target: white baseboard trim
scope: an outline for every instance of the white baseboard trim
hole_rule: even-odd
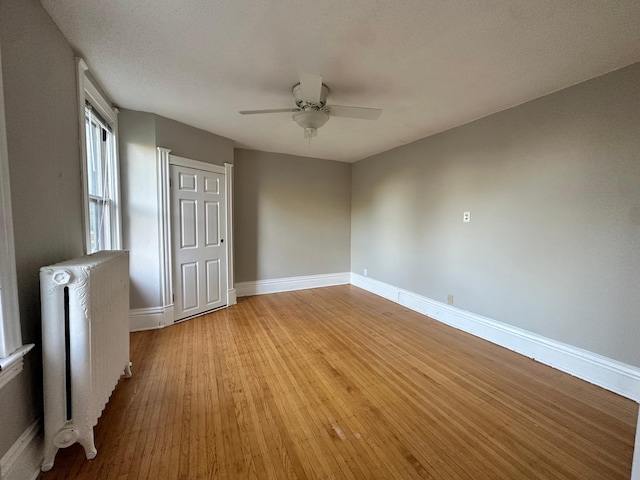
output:
[[[40,467],[44,456],[43,439],[40,429],[40,422],[38,418],[26,429],[12,446],[0,460],[0,479],[5,480],[35,480],[38,476],[40,472]]]
[[[535,334],[531,332],[439,302],[412,292],[351,272],[351,284],[392,301],[436,320],[484,339],[589,382],[640,403],[640,368],[623,363],[595,353]]]
[[[163,328],[165,325],[165,313],[166,309],[163,307],[154,307],[150,308],[130,309],[130,332],[149,330]],[[174,322],[172,318],[171,323]]]
[[[153,307],[147,308],[131,309],[129,314],[130,322],[130,332],[144,331],[149,330],[160,329],[174,324],[174,304],[161,307]],[[228,290],[228,307],[237,303],[236,288]]]
[[[262,280],[236,283],[236,289],[237,297],[275,293],[298,290],[331,286],[349,284],[351,279],[351,275],[348,271],[343,273],[325,274]]]
[[[233,288],[228,290],[228,306],[236,305],[237,301],[237,295],[236,288]]]

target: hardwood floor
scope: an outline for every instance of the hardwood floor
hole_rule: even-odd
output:
[[[53,471],[41,475],[40,479],[334,479],[628,479],[630,475],[638,404],[410,311],[350,285],[239,299],[238,305],[161,330],[131,334],[133,378],[120,381],[96,429],[97,459],[87,462],[79,445],[58,451]]]

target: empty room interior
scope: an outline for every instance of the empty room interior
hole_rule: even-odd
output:
[[[0,480],[107,479],[640,479],[639,407],[640,393],[640,1],[438,1],[429,0],[267,1],[252,0],[92,2],[77,0],[0,0]],[[76,403],[92,397],[98,371],[109,364],[116,316],[123,321],[122,364],[93,419]],[[103,250],[104,257],[128,258],[128,272],[100,287],[96,266],[56,276],[51,266]],[[124,299],[122,315],[98,317],[97,310],[116,312],[116,303],[99,299],[109,287]],[[54,287],[45,287],[45,275],[65,289],[61,310],[50,309]],[[69,297],[79,292],[77,321]],[[76,358],[85,326],[90,335]]]

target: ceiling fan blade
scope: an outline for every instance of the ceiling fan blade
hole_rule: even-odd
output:
[[[377,120],[380,116],[382,112],[382,109],[360,107],[331,105],[329,114],[332,116],[350,118],[372,120]]]
[[[301,94],[304,101],[318,105],[321,99],[322,79],[320,75],[311,73],[299,72]]]
[[[299,109],[297,108],[286,108],[282,109],[273,109],[255,110],[251,110],[239,111],[238,113],[242,114],[243,115],[262,114],[279,113],[290,113],[299,111]]]

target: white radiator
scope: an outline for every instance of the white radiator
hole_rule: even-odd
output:
[[[129,350],[129,254],[125,251],[104,251],[76,259],[41,268],[40,275],[43,351],[45,452],[42,471],[51,470],[58,449],[78,442],[83,446],[88,459],[94,458],[97,453],[94,442],[93,429],[118,381],[123,372],[127,378],[131,376]]]

